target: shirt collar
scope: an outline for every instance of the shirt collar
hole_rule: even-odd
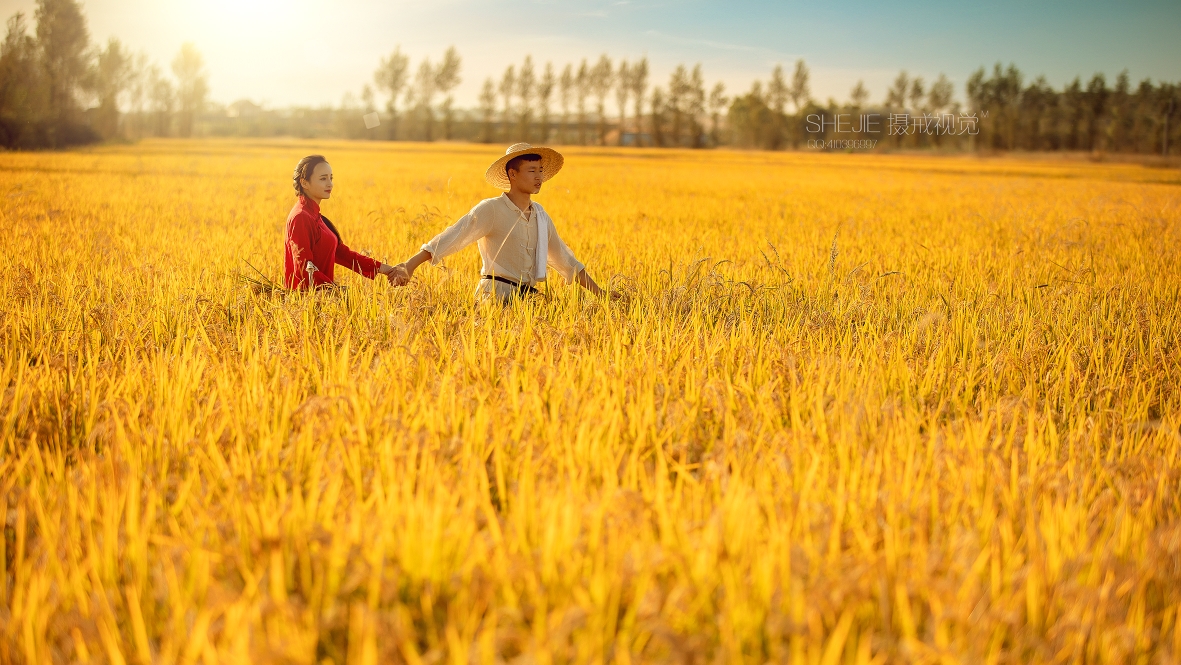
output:
[[[507,193],[503,193],[500,197],[503,202],[508,206],[510,210],[528,217],[535,208],[531,200],[529,210],[525,211],[521,210],[507,195]]]
[[[313,200],[311,198],[304,195],[299,195],[299,205],[305,210],[316,216],[320,215],[320,206]]]

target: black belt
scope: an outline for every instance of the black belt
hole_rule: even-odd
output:
[[[497,275],[482,275],[481,280],[494,280],[512,286],[517,290],[519,295],[531,295],[541,293],[536,288],[524,283],[519,283],[504,277]]]

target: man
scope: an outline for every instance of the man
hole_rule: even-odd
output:
[[[467,214],[421,247],[421,251],[395,268],[390,281],[398,286],[408,283],[417,267],[428,260],[434,265],[476,241],[482,258],[482,277],[476,290],[477,299],[483,300],[492,297],[505,304],[520,296],[538,293],[535,286],[546,279],[547,263],[569,282],[576,282],[597,296],[605,294],[562,240],[548,214],[531,196],[538,193],[543,183],[557,174],[564,162],[562,155],[552,149],[519,143],[508,148],[505,154],[487,169],[485,180],[504,192],[501,196],[481,201]]]

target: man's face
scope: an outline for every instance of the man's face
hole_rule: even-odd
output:
[[[535,194],[539,193],[542,183],[542,161],[527,161],[519,163],[517,169],[509,169],[507,173],[512,189],[521,193]]]

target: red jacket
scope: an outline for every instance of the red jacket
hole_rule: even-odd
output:
[[[376,275],[380,262],[355,252],[339,241],[336,235],[329,229],[320,213],[319,205],[314,201],[302,195],[289,214],[286,226],[285,255],[285,285],[291,289],[307,289],[307,261],[314,265],[313,281],[315,286],[334,283],[334,265],[339,264],[371,279]]]

